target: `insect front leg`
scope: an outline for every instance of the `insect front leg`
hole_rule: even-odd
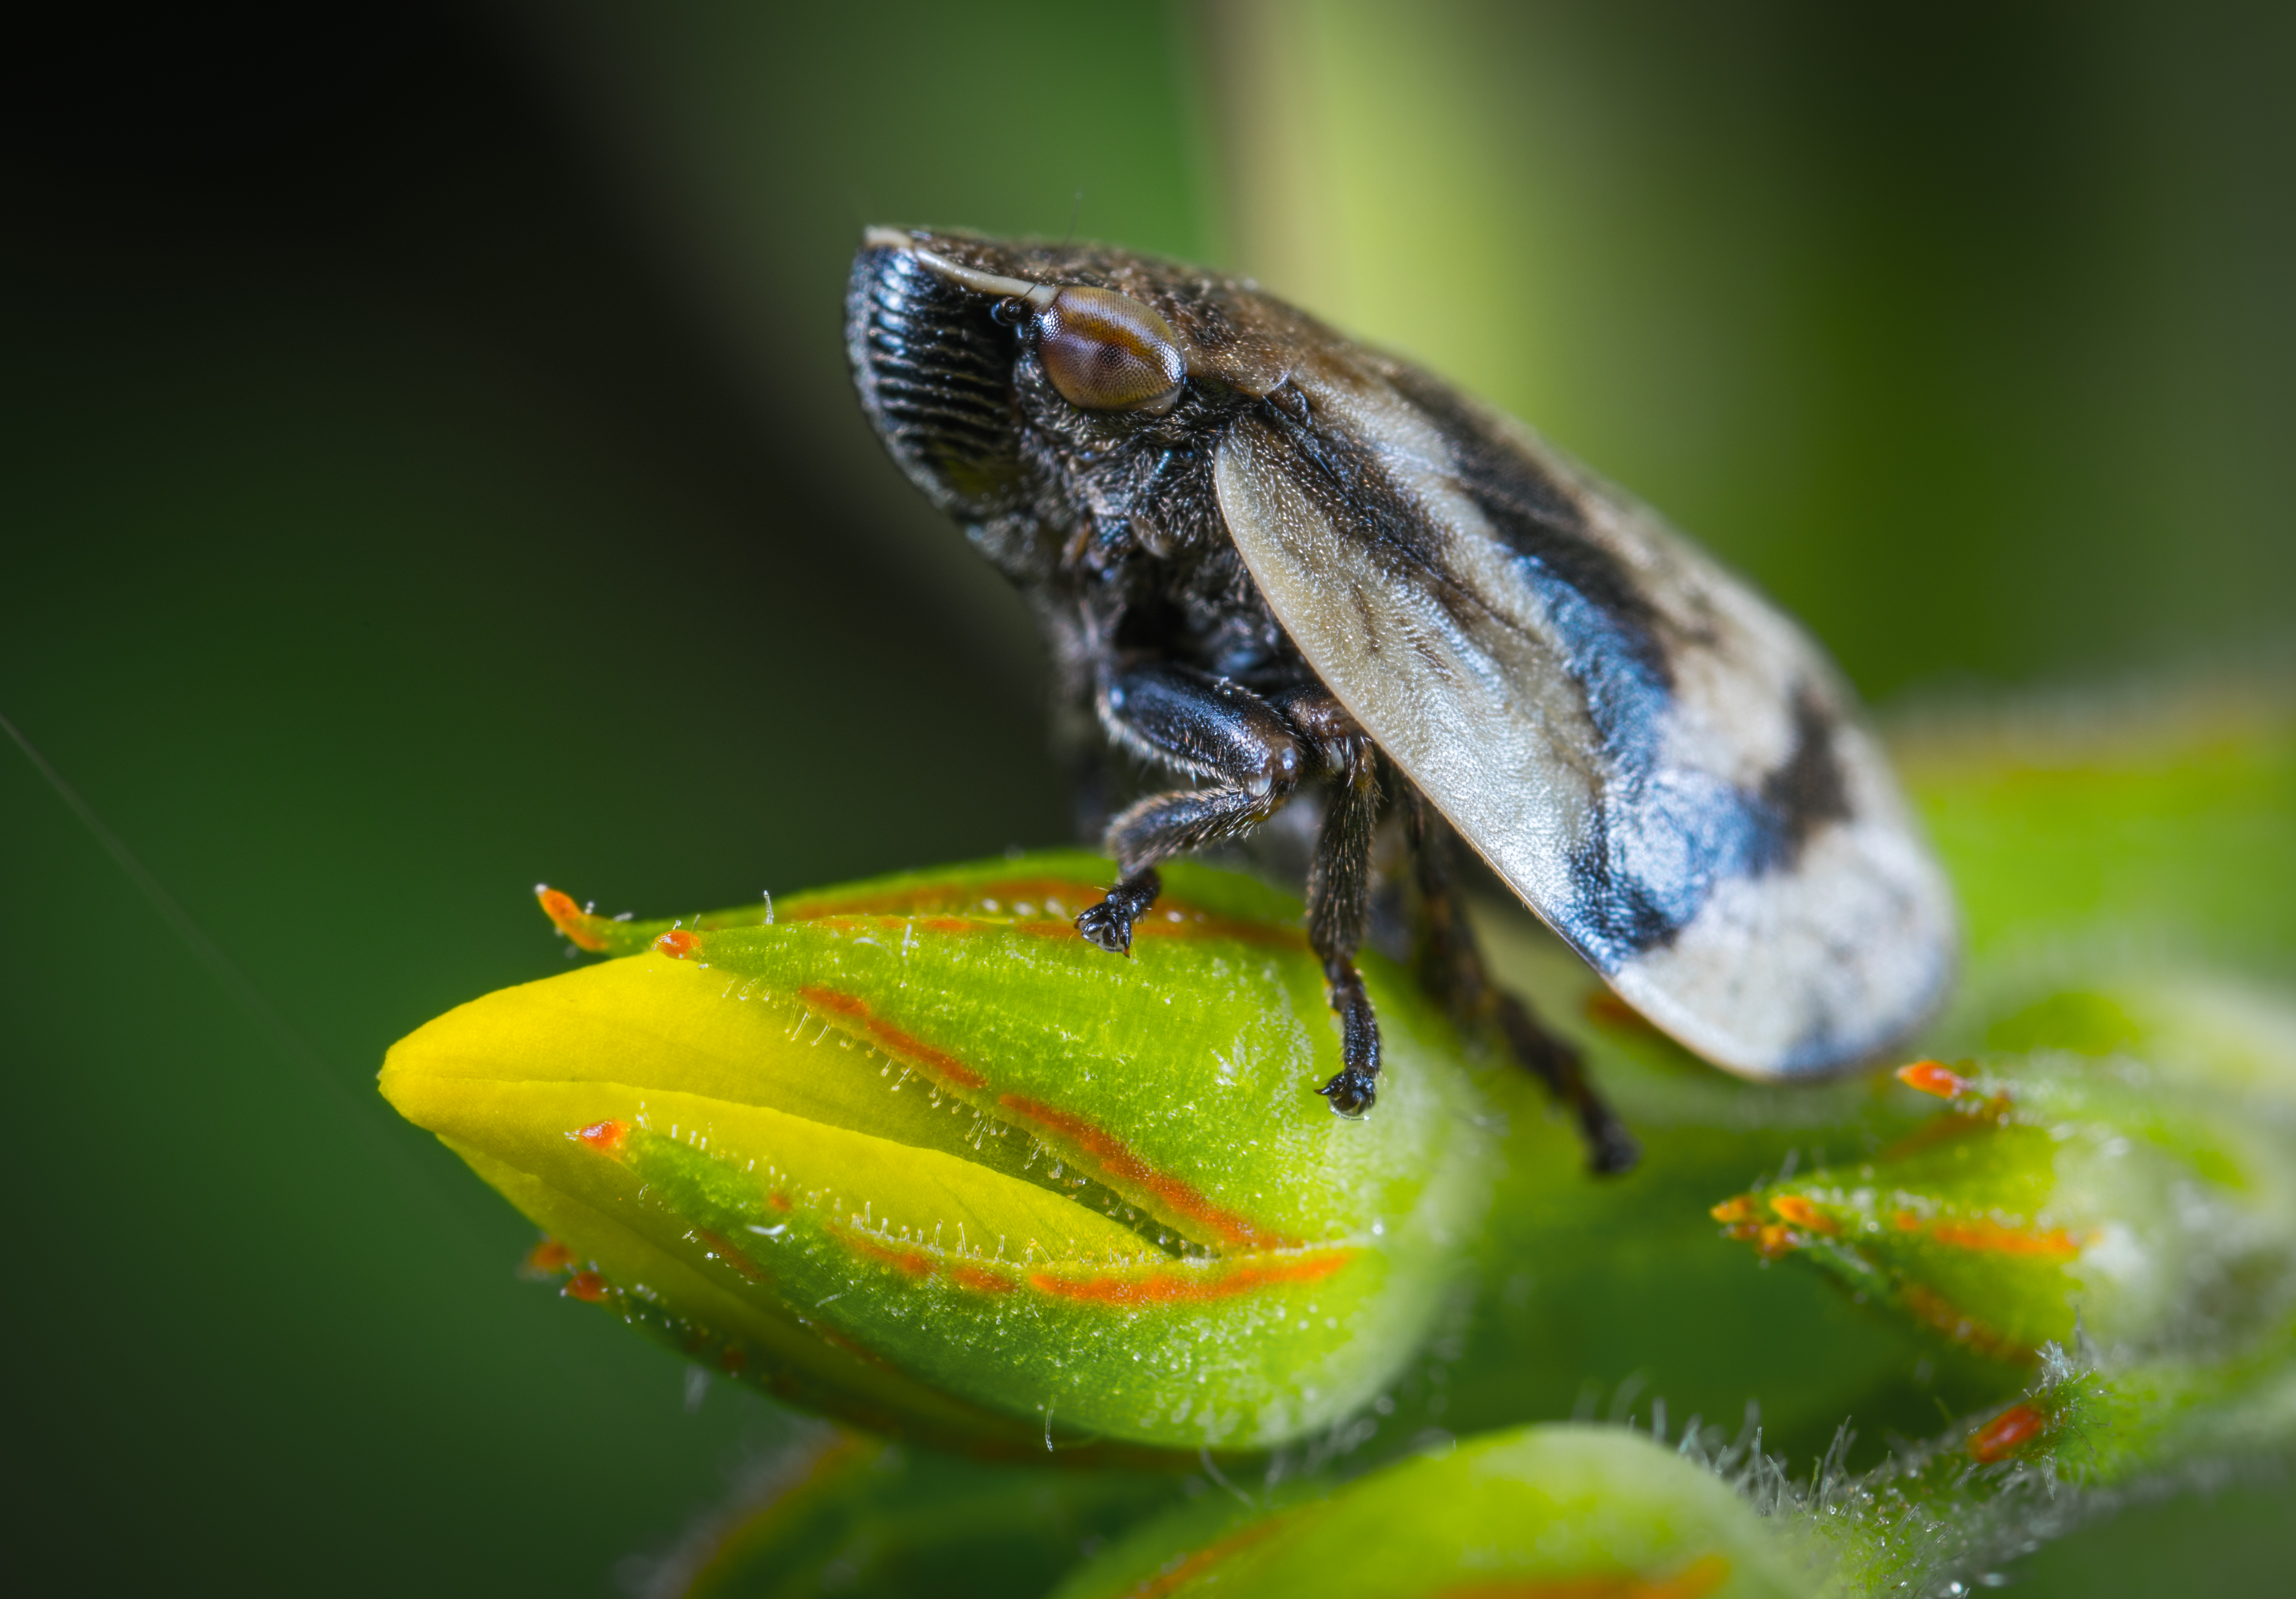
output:
[[[1578,1050],[1539,1024],[1522,1000],[1489,981],[1465,907],[1452,882],[1449,867],[1450,829],[1414,791],[1410,797],[1411,832],[1428,926],[1422,962],[1422,981],[1447,1008],[1458,1026],[1495,1026],[1518,1062],[1532,1071],[1576,1113],[1592,1172],[1615,1176],[1631,1169],[1640,1158],[1639,1143],[1586,1080]]]
[[[1102,901],[1078,916],[1077,926],[1088,941],[1112,954],[1128,954],[1134,924],[1161,890],[1155,865],[1173,856],[1250,831],[1292,798],[1308,757],[1281,715],[1261,697],[1224,678],[1176,665],[1156,664],[1110,674],[1098,694],[1102,719],[1117,741],[1143,757],[1210,780],[1210,786],[1150,795],[1118,816],[1107,830],[1105,848],[1118,859],[1120,879]]]
[[[1329,692],[1317,685],[1278,697],[1276,705],[1309,743],[1332,786],[1307,883],[1307,922],[1311,947],[1324,964],[1329,1004],[1341,1021],[1343,1069],[1320,1089],[1338,1114],[1357,1118],[1373,1108],[1381,1063],[1381,1043],[1376,1017],[1353,956],[1364,938],[1370,914],[1373,840],[1379,804],[1376,752],[1370,740]]]

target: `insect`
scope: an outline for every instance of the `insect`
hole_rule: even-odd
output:
[[[1645,1018],[1712,1063],[1752,1078],[1789,1078],[1860,1062],[1905,1036],[1940,1004],[1957,960],[1954,902],[1848,689],[1819,649],[1787,619],[1640,506],[1509,420],[1404,362],[1355,343],[1246,282],[1109,248],[872,228],[849,279],[847,341],[865,412],[899,466],[1029,599],[1054,649],[1064,701],[1093,717],[1110,744],[1190,781],[1126,808],[1105,831],[1120,877],[1077,923],[1090,942],[1119,955],[1160,890],[1158,862],[1259,828],[1308,783],[1329,790],[1307,876],[1307,925],[1341,1029],[1342,1068],[1321,1090],[1339,1113],[1362,1115],[1377,1096],[1379,1028],[1355,964],[1370,907],[1373,836],[1385,797],[1406,816],[1429,923],[1429,982],[1456,1013],[1495,1021],[1518,1055],[1575,1106],[1598,1170],[1632,1164],[1634,1141],[1584,1084],[1575,1054],[1486,980],[1452,880],[1447,840],[1456,834]]]

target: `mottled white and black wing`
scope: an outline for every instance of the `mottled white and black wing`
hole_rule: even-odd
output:
[[[1382,362],[1293,373],[1309,413],[1298,422],[1265,408],[1233,426],[1219,446],[1215,483],[1229,531],[1266,599],[1310,665],[1389,756],[1532,907],[1644,1015],[1705,1058],[1743,1074],[1770,1078],[1857,1062],[1902,1037],[1941,1003],[1957,959],[1953,899],[1849,693],[1818,649],[1779,612],[1641,509],[1569,463],[1529,432],[1410,369]]]

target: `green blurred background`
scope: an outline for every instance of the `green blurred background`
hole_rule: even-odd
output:
[[[291,1035],[238,1002],[23,758],[0,748],[0,1037],[9,1091],[9,1562],[33,1591],[613,1592],[617,1562],[664,1544],[783,1423],[764,1402],[719,1386],[693,1408],[676,1362],[513,1275],[527,1226],[371,1092],[384,1046],[462,998],[556,969],[562,949],[525,895],[537,879],[647,914],[1062,838],[1064,811],[1042,739],[1037,644],[1024,612],[883,462],[847,393],[838,322],[845,262],[868,221],[1089,235],[1238,267],[1502,401],[1701,536],[1803,615],[1879,702],[2285,664],[2296,570],[2296,12],[2285,7],[1722,4],[823,6],[533,4],[86,7],[14,38],[5,66],[5,427],[0,430],[0,707],[127,840]],[[2030,1562],[2034,1591],[2144,1593],[2234,1559],[2260,1571],[2289,1558],[2290,1494],[2248,1488],[2111,1525]]]

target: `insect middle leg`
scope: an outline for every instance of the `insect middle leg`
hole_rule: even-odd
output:
[[[1372,836],[1377,811],[1376,755],[1369,740],[1320,685],[1290,691],[1273,702],[1228,682],[1178,667],[1159,666],[1118,675],[1103,689],[1103,717],[1125,743],[1140,752],[1216,779],[1216,786],[1151,796],[1116,817],[1106,836],[1122,876],[1103,899],[1079,915],[1077,925],[1086,939],[1111,953],[1128,953],[1134,924],[1161,890],[1154,864],[1180,852],[1250,831],[1288,800],[1303,775],[1317,771],[1335,782],[1308,878],[1308,919],[1310,945],[1324,965],[1329,1004],[1341,1024],[1341,1070],[1319,1090],[1342,1116],[1360,1116],[1374,1105],[1381,1053],[1376,1017],[1353,958],[1369,916]]]
[[[1576,1114],[1590,1170],[1598,1175],[1618,1175],[1631,1169],[1640,1158],[1640,1144],[1587,1080],[1576,1047],[1540,1025],[1522,1000],[1489,981],[1477,940],[1449,871],[1450,829],[1415,791],[1410,797],[1409,821],[1427,926],[1422,964],[1422,983],[1447,1007],[1456,1024],[1495,1026],[1517,1062],[1535,1073]]]
[[[1382,1051],[1376,1017],[1353,956],[1365,935],[1371,905],[1373,843],[1380,801],[1376,749],[1329,690],[1317,685],[1279,696],[1276,704],[1313,750],[1318,767],[1332,785],[1307,882],[1307,921],[1310,944],[1324,965],[1328,1002],[1341,1021],[1343,1068],[1319,1089],[1341,1115],[1357,1118],[1374,1104]]]

